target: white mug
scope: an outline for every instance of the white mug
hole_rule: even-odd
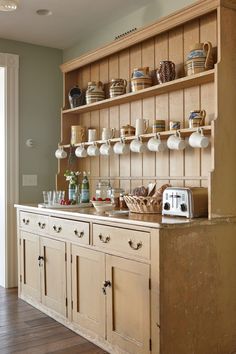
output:
[[[115,134],[115,130],[117,129],[114,128],[103,128],[102,133],[102,140],[106,140],[114,138]]]
[[[96,129],[88,129],[88,142],[92,142],[96,140],[97,138],[97,133]]]
[[[98,156],[100,153],[99,149],[96,143],[92,144],[94,145],[89,145],[87,149],[87,154],[90,156]]]
[[[132,140],[130,144],[130,149],[132,152],[141,153],[145,153],[143,152],[147,151],[147,145],[142,142],[141,138],[137,138],[137,139]]]
[[[181,135],[179,131],[177,131],[174,135],[170,135],[168,139],[167,140],[167,145],[169,149],[174,150],[182,150],[186,148],[186,144],[187,145],[185,140],[181,138]]]
[[[136,130],[135,131],[135,135],[138,136],[147,132],[149,124],[149,121],[141,118],[140,119],[136,119],[136,123],[135,126]]]
[[[201,129],[200,127],[196,132],[192,133],[189,138],[189,145],[194,148],[206,148],[209,144],[209,138],[205,136],[204,136],[202,127]]]
[[[159,152],[163,152],[167,147],[167,146],[166,142],[162,141],[159,132],[156,136],[149,139],[147,146],[150,151]]]
[[[112,152],[114,152],[112,147],[109,140],[108,142],[107,140],[107,142],[101,145],[100,148],[100,154],[103,155],[109,156],[110,155],[114,153]]]
[[[75,155],[78,157],[83,158],[87,157],[87,152],[84,146],[84,144],[83,144],[79,146],[78,146],[75,151]]]
[[[62,146],[61,146],[56,150],[55,155],[57,159],[63,159],[67,157],[67,152],[65,151],[64,150]]]
[[[114,152],[117,154],[125,154],[129,152],[130,150],[129,145],[127,144],[125,144],[125,140],[123,139],[124,138],[120,139],[120,141],[115,143],[113,147]]]

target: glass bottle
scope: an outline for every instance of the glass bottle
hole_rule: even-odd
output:
[[[97,183],[96,188],[96,199],[100,198],[104,199],[103,200],[107,198],[111,198],[111,186],[109,181],[101,181]]]
[[[88,203],[90,199],[89,192],[89,183],[87,175],[87,174],[84,170],[83,175],[83,177],[81,185],[81,189],[80,200],[81,203]]]

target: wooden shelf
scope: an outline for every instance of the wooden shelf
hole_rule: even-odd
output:
[[[197,128],[185,128],[179,130],[181,134],[181,136],[186,137],[197,130]],[[78,145],[84,144],[85,146],[92,145],[95,143],[98,145],[100,145],[106,142],[107,141],[102,140],[98,140],[94,142],[85,142],[73,145],[75,147],[80,146]],[[161,137],[165,138],[166,140],[169,136],[174,134],[176,132],[173,130],[168,130],[170,131],[166,131],[160,132]],[[153,133],[149,133],[147,134],[143,134],[139,136],[145,141],[154,136],[156,136],[157,135]],[[207,135],[211,133],[211,127],[209,124],[209,126],[205,126],[201,127],[206,135],[207,133]],[[125,142],[130,142],[138,137],[134,136],[129,136],[125,138]],[[119,141],[120,141],[121,138],[114,138],[109,141],[113,144]],[[59,145],[64,148],[69,148],[71,144],[68,144],[64,145]]]
[[[214,80],[215,70],[213,69],[201,73],[189,76],[184,77],[170,82],[153,86],[152,87],[118,96],[114,98],[110,98],[97,102],[90,104],[85,105],[71,109],[67,109],[62,111],[63,115],[70,114],[78,114],[92,111],[106,108],[127,103],[138,100],[163,94],[178,90],[200,85],[215,81]]]

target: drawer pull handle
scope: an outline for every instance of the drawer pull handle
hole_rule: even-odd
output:
[[[111,282],[106,280],[103,282],[103,285],[102,290],[104,295],[106,295],[106,289],[107,287],[111,287]]]
[[[142,246],[142,242],[141,241],[136,244],[136,246],[135,246],[133,241],[130,239],[128,241],[129,246],[134,250],[137,250],[141,248]]]
[[[79,237],[77,238],[82,238],[84,235],[84,231],[79,232],[76,228],[74,231],[75,236]]]
[[[39,267],[42,266],[42,261],[44,261],[44,257],[42,256],[38,256]]]
[[[38,222],[38,224],[39,228],[44,229],[45,229],[46,224],[44,223]]]
[[[53,229],[56,233],[60,233],[62,231],[62,227],[61,226],[57,227],[56,225],[53,225]]]
[[[98,237],[99,237],[100,241],[103,243],[108,243],[110,240],[110,236],[106,236],[105,239],[101,233],[100,233]]]
[[[25,225],[28,225],[30,221],[29,219],[22,218],[24,219],[22,220]]]

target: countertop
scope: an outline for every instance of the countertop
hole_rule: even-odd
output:
[[[230,217],[218,218],[211,220],[204,218],[200,218],[188,219],[184,217],[176,217],[164,216],[164,217],[160,214],[147,214],[129,213],[131,212],[124,213],[120,213],[102,214],[97,214],[94,208],[92,207],[81,208],[81,207],[47,208],[38,207],[37,205],[22,205],[16,204],[15,206],[16,208],[30,212],[34,212],[42,214],[47,215],[62,217],[66,217],[76,219],[81,219],[88,221],[102,221],[119,223],[130,224],[140,226],[144,226],[154,228],[165,228],[181,226],[181,227],[185,227],[197,225],[210,225],[220,223],[236,222],[236,217]]]

